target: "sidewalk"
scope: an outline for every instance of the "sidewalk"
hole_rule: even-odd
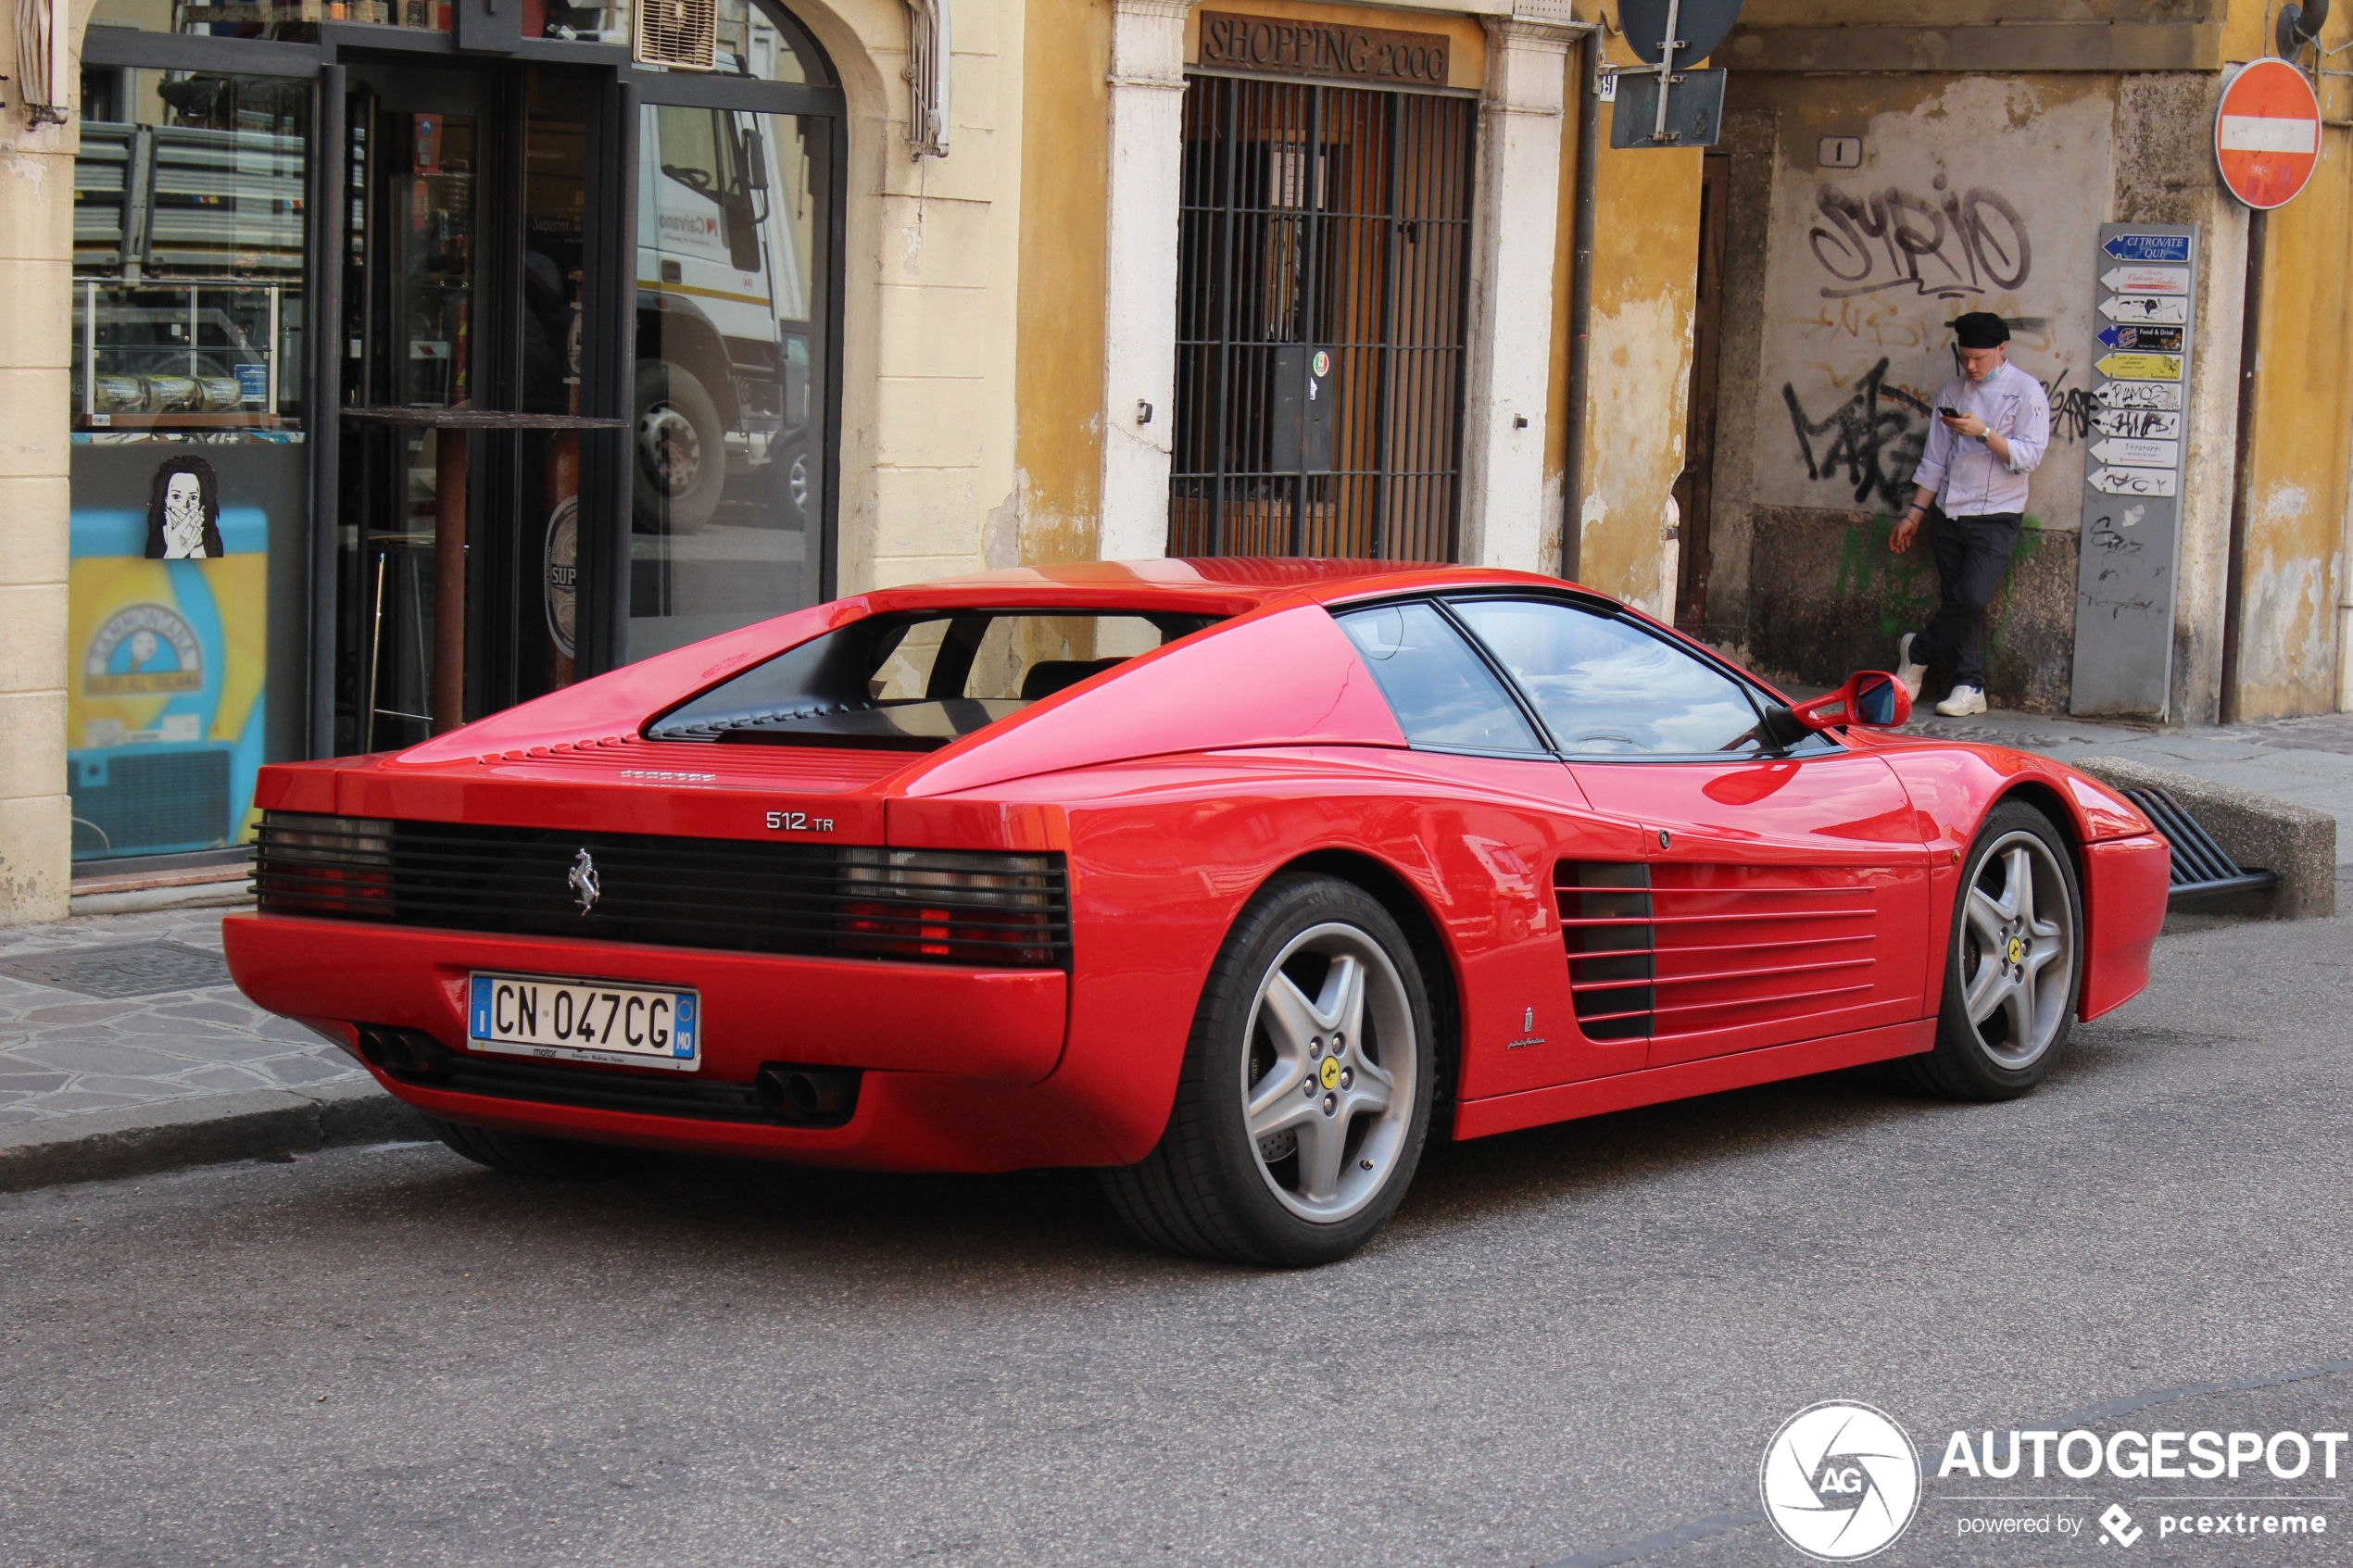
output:
[[[217,908],[80,916],[57,924],[0,930],[0,1191],[223,1160],[278,1157],[331,1144],[425,1135],[422,1125],[342,1052],[301,1026],[254,1009],[226,981]],[[1911,731],[2012,746],[2061,759],[2118,756],[2266,794],[2334,814],[2339,822],[2338,864],[2353,867],[2353,713],[2221,728],[2175,730],[1998,711],[1957,721],[1925,711]]]
[[[423,1135],[414,1120],[343,1052],[304,1027],[253,1008],[230,984],[220,955],[220,908],[82,916],[52,924],[0,930],[0,1191],[222,1160],[276,1156],[326,1144]]]

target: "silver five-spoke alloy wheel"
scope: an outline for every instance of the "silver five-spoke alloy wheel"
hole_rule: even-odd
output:
[[[1982,857],[1965,903],[1960,967],[1965,1010],[1991,1061],[2013,1072],[2035,1064],[2060,1034],[2072,1005],[2076,924],[2068,880],[2045,840],[2032,833],[2012,830],[1997,840]]]
[[[1299,933],[1267,967],[1252,1010],[1239,1088],[1259,1173],[1280,1203],[1303,1219],[1327,1223],[1346,1219],[1379,1196],[1406,1148],[1416,1099],[1414,1016],[1403,982],[1378,942],[1354,925],[1327,922]]]

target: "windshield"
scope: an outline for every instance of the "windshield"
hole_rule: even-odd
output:
[[[1125,660],[1215,623],[1212,616],[990,609],[875,617],[851,623],[780,654],[661,717],[647,732],[651,738],[918,750],[942,746]]]

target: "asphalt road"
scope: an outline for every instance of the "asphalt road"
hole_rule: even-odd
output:
[[[1435,1150],[1397,1223],[1359,1259],[1315,1273],[1265,1273],[1169,1260],[1128,1243],[1083,1174],[904,1180],[677,1162],[630,1186],[553,1187],[492,1176],[432,1146],[390,1147],[0,1198],[0,1563],[1307,1564],[1799,1563],[1755,1516],[1759,1456],[1786,1417],[1828,1397],[1867,1399],[1902,1422],[1933,1467],[1951,1429],[2047,1424],[2313,1431],[2353,1424],[2353,919],[2167,937],[2152,993],[2087,1029],[2042,1094],[1991,1108],[1927,1103],[1848,1073]],[[2145,1481],[2007,1486],[2078,1499],[1987,1506],[1932,1475],[1916,1524],[1879,1562],[2353,1562],[2353,1482],[2256,1477],[2173,1493],[2318,1497],[2334,1532],[2318,1538],[2158,1538]],[[2094,1514],[2118,1500],[2147,1529],[2128,1552],[2080,1537],[1960,1537],[1962,1516]]]

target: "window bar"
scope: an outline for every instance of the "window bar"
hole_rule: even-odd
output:
[[[1306,136],[1300,173],[1301,259],[1292,334],[1294,342],[1311,349],[1317,335],[1315,315],[1321,200],[1322,141],[1326,90],[1321,87],[1307,88]],[[1299,464],[1294,485],[1290,553],[1295,557],[1307,554],[1308,445],[1303,432],[1298,444]]]
[[[266,290],[269,314],[268,339],[265,354],[267,375],[266,412],[274,423],[279,411],[280,391],[280,348],[282,342],[282,285],[273,282]]]
[[[89,423],[94,414],[94,390],[98,301],[98,281],[93,278],[85,282],[83,344],[82,409],[85,424]]]
[[[1214,451],[1214,465],[1210,511],[1209,555],[1224,556],[1227,543],[1226,515],[1228,458],[1228,408],[1232,376],[1233,300],[1233,261],[1237,242],[1237,179],[1239,85],[1229,81],[1218,82],[1224,146],[1220,150],[1220,186],[1213,194],[1219,277],[1217,286],[1219,318],[1215,339],[1213,413],[1207,433]]]
[[[1397,346],[1397,322],[1403,189],[1403,95],[1390,94],[1387,115],[1386,225],[1386,260],[1380,322],[1379,383],[1377,390],[1376,482],[1368,555],[1374,559],[1386,558],[1387,529],[1394,459],[1392,447]]]

